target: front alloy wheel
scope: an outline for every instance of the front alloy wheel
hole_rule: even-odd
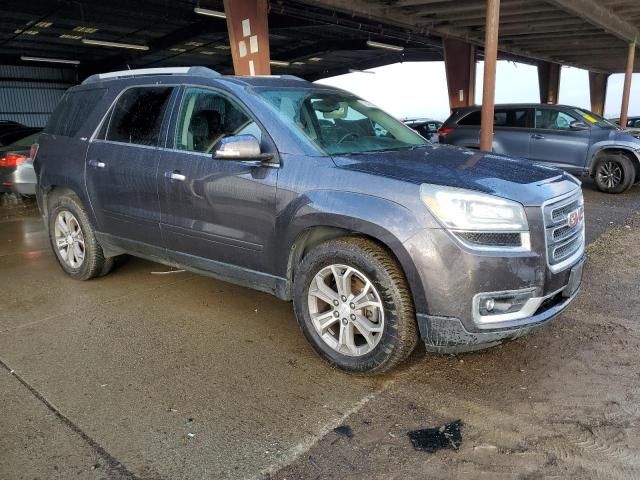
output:
[[[378,292],[370,280],[361,272],[352,267],[339,264],[334,264],[324,268],[317,273],[311,283],[308,293],[308,303],[311,319],[316,332],[325,343],[335,351],[348,356],[362,356],[372,351],[379,344],[384,328],[384,308]]]
[[[344,237],[326,241],[316,246],[306,253],[294,272],[293,302],[296,317],[304,335],[316,351],[332,365],[349,372],[360,374],[377,374],[389,370],[406,359],[416,346],[418,338],[414,307],[408,285],[402,269],[387,249],[371,240],[358,237]]]
[[[603,162],[597,172],[598,182],[607,187],[607,189],[613,190],[616,187],[622,182],[623,176],[622,168],[618,162],[612,160],[608,160]]]
[[[634,183],[636,175],[635,167],[627,155],[619,154],[602,154],[595,164],[594,179],[599,190],[608,193],[621,193],[627,190]]]

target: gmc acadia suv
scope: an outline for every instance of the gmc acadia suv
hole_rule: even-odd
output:
[[[92,76],[67,92],[41,136],[34,164],[39,178],[38,199],[57,260],[67,274],[82,281],[108,273],[118,255],[126,253],[254,288],[292,302],[302,333],[320,355],[334,365],[349,372],[373,374],[387,370],[408,357],[421,337],[430,352],[459,352],[480,349],[523,334],[558,314],[575,298],[581,282],[584,245],[583,199],[579,181],[559,170],[462,148],[435,146],[375,106],[347,92],[289,77],[225,77],[201,67],[116,72]]]

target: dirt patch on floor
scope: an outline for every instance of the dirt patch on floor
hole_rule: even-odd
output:
[[[587,248],[588,259],[581,295],[567,311],[533,334],[490,350],[458,356],[442,356],[418,353],[408,368],[394,374],[394,385],[345,421],[353,433],[351,437],[331,432],[293,464],[270,477],[276,479],[426,479],[456,478],[505,479],[570,478],[635,479],[640,477],[640,315],[640,214],[627,223],[606,233]],[[462,421],[460,446],[431,452],[415,450],[407,432],[424,428],[436,428],[458,420]]]
[[[27,197],[23,197],[13,193],[0,193],[0,221],[11,220],[20,217],[37,215],[38,209],[35,198]]]

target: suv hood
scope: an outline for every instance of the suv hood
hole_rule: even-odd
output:
[[[461,188],[483,192],[516,201],[528,206],[539,205],[546,200],[573,190],[580,184],[575,178],[558,169],[534,163],[532,161],[445,145],[430,145],[409,150],[363,153],[333,157],[336,167],[390,178],[418,185],[425,183]]]

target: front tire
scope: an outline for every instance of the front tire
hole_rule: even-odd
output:
[[[406,359],[416,347],[418,340],[414,307],[406,279],[397,262],[381,246],[367,239],[352,237],[328,241],[316,247],[305,256],[295,272],[294,295],[294,308],[298,322],[306,338],[320,355],[332,365],[348,372],[368,375],[382,373],[394,367]]]
[[[87,213],[76,196],[66,195],[55,198],[49,208],[48,226],[50,243],[58,262],[64,271],[74,279],[87,280],[107,274],[111,269],[114,262],[114,258],[105,258],[103,251],[96,238],[94,229],[90,222]]]
[[[602,192],[615,194],[624,192],[630,188],[634,182],[635,178],[635,169],[631,160],[624,155],[604,154],[597,161],[594,170],[594,178],[597,188]]]

